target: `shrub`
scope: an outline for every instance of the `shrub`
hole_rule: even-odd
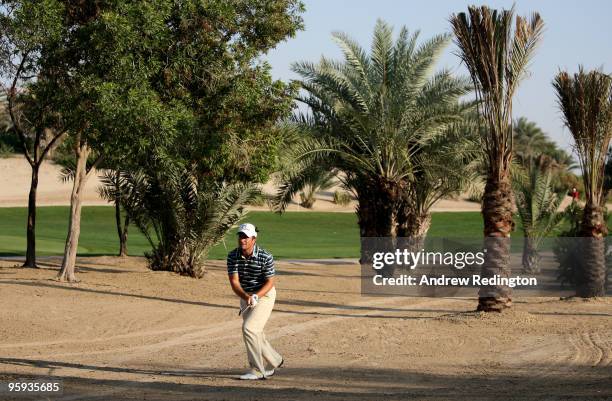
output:
[[[337,189],[334,193],[333,199],[333,203],[334,203],[341,206],[345,206],[351,203],[352,197],[347,193],[343,191],[338,191]]]

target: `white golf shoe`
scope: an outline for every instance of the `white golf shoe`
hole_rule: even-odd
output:
[[[254,370],[250,370],[250,371],[244,374],[239,377],[240,380],[261,380],[267,378],[258,371]],[[267,370],[266,373],[268,372]]]

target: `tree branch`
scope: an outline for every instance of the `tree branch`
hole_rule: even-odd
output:
[[[104,157],[104,154],[100,154],[96,159],[94,162],[87,171],[87,176],[89,176],[89,174],[97,168],[97,167],[102,161]]]
[[[44,148],[40,158],[37,162],[38,165],[42,164],[47,154],[53,147],[56,142],[64,136],[67,132],[67,130],[65,130],[60,133],[54,136],[53,138],[45,148]]]
[[[26,51],[22,57],[21,61],[17,69],[13,80],[10,88],[7,94],[8,96],[8,104],[9,114],[15,131],[18,135],[20,139],[23,149],[24,154],[27,160],[31,166],[36,165],[31,156],[27,146],[27,139],[25,134],[19,124],[15,116],[14,111],[14,99],[16,91],[17,82],[22,71],[30,51]]]

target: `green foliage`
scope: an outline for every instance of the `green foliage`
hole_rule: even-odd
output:
[[[7,158],[11,156],[15,153],[14,148],[13,148],[9,145],[5,144],[7,143],[0,142],[0,158]]]
[[[12,36],[26,63],[24,69],[39,78],[24,84],[24,109],[41,114],[40,125],[69,127],[70,135],[62,146],[78,155],[78,149],[91,148],[92,161],[104,160],[106,168],[127,172],[134,177],[148,177],[144,182],[168,199],[158,199],[149,191],[132,193],[135,206],[125,205],[144,227],[149,224],[157,235],[151,260],[152,268],[167,268],[196,276],[200,275],[196,262],[204,256],[221,229],[229,229],[244,201],[250,199],[252,181],[265,181],[276,165],[281,135],[275,128],[276,122],[290,115],[295,87],[272,79],[269,64],[259,61],[261,56],[302,27],[303,4],[297,0],[261,1],[248,2],[147,0],[136,2],[74,2],[47,0],[39,3],[22,0],[4,2],[1,24]],[[71,153],[63,151],[58,158],[67,169],[64,176],[70,177],[70,167],[77,164],[65,157]],[[14,69],[18,59],[2,65],[7,70]],[[192,222],[194,226],[178,227],[176,221]],[[232,217],[213,219],[224,210]],[[7,55],[11,48],[4,46],[0,50]]]
[[[524,270],[531,273],[539,272],[539,259],[538,250],[542,239],[550,235],[560,223],[563,217],[563,213],[557,211],[562,200],[565,196],[565,192],[556,194],[552,185],[552,174],[550,170],[542,172],[538,166],[532,165],[527,169],[518,169],[513,171],[512,182],[516,206],[525,240],[522,259]]]
[[[300,194],[300,206],[307,208],[312,208],[316,200],[315,196],[317,192],[324,191],[330,188],[334,185],[334,179],[336,175],[333,171],[317,170],[313,170],[312,175],[307,180],[302,192]]]
[[[521,221],[521,226],[525,236],[534,239],[534,244],[537,248],[540,240],[550,234],[560,222],[563,216],[562,213],[557,212],[562,199],[565,197],[565,193],[555,193],[552,184],[552,173],[549,171],[542,172],[538,167],[533,167],[529,170],[523,170],[521,174],[513,174],[513,187],[518,215]]]
[[[7,107],[8,106],[6,94],[0,91],[0,158],[8,157],[15,153],[17,153],[19,148],[19,142],[17,137],[11,132],[12,124]]]
[[[265,194],[262,192],[258,193],[256,193],[247,203],[247,205],[252,206],[256,206],[261,207],[266,205],[269,201],[269,196]]]
[[[258,191],[254,185],[233,184],[229,185],[220,185],[208,182],[198,182],[193,175],[185,171],[170,170],[162,175],[151,174],[145,171],[123,175],[121,191],[129,200],[123,204],[129,217],[145,236],[154,250],[145,254],[152,270],[167,270],[200,278],[204,273],[203,261],[212,247],[221,241],[232,226],[236,224],[244,215],[243,206],[254,198]]]
[[[521,117],[513,123],[513,155],[522,166],[527,167],[532,164],[537,164],[541,167],[548,167],[555,171],[562,170],[569,170],[575,167],[576,165],[572,157],[547,136],[536,123]]]
[[[3,105],[0,121],[0,129],[9,129],[18,145],[12,147],[24,153],[31,163],[40,163],[53,144],[52,139],[63,131],[64,124],[53,104],[57,97],[51,88],[58,83],[58,76],[46,57],[54,52],[62,34],[62,16],[64,9],[60,1],[46,0],[34,2],[3,0],[0,4],[0,80],[6,101]]]
[[[469,190],[467,199],[468,201],[480,204],[482,203],[484,188],[480,188],[474,187]]]
[[[427,209],[430,200],[447,190],[445,185],[437,185],[442,181],[459,184],[465,181],[467,175],[460,169],[447,169],[450,163],[440,164],[440,158],[452,159],[454,155],[465,164],[462,146],[456,141],[451,148],[447,135],[452,125],[460,122],[472,105],[459,103],[459,99],[471,89],[467,79],[454,77],[447,69],[434,73],[436,62],[449,41],[448,35],[439,35],[418,45],[419,32],[411,33],[403,27],[397,39],[393,41],[392,28],[379,19],[374,30],[372,46],[369,55],[353,39],[342,33],[332,34],[344,55],[342,62],[323,58],[319,63],[297,62],[292,69],[302,77],[300,84],[306,93],[297,99],[310,107],[310,114],[298,116],[294,121],[299,138],[288,151],[289,168],[283,171],[282,184],[276,198],[277,210],[282,211],[295,195],[305,186],[312,171],[320,168],[341,171],[343,185],[357,195],[360,203],[359,211],[367,214],[364,202],[372,202],[381,217],[383,205],[388,211],[399,210],[399,204],[409,199]],[[411,194],[425,194],[419,199],[415,196],[400,197],[401,187]],[[415,210],[421,206],[410,205]],[[359,223],[365,225],[363,217]]]
[[[525,168],[530,169],[534,166],[543,170],[550,170],[552,174],[552,184],[556,192],[566,192],[579,185],[579,181],[577,176],[570,171],[577,166],[571,155],[562,149],[553,141],[534,123],[523,117],[515,121],[513,125],[513,154],[516,162]]]
[[[335,190],[337,191],[334,191],[333,199],[333,203],[341,206],[345,206],[349,205],[352,199],[351,195],[343,191]]]

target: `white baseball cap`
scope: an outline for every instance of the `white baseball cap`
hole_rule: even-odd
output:
[[[244,223],[246,224],[241,224],[239,227],[238,233],[243,233],[249,237],[257,237],[257,233],[256,229],[254,225],[250,223]]]

